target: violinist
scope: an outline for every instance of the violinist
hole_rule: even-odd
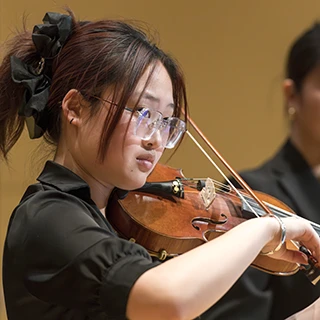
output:
[[[272,258],[306,264],[308,259],[304,253],[287,249],[283,240],[295,240],[307,247],[316,259],[320,260],[320,240],[309,223],[291,218],[280,219],[273,216],[247,220],[218,238],[163,263],[152,260],[149,254],[142,246],[119,237],[106,218],[109,199],[114,188],[130,190],[143,186],[165,149],[175,147],[186,129],[182,111],[186,112],[187,102],[183,75],[176,62],[149,40],[145,32],[132,24],[116,20],[78,21],[70,14],[47,13],[42,24],[36,25],[32,32],[23,32],[11,40],[0,69],[0,149],[5,159],[26,124],[31,138],[43,137],[57,146],[53,160],[46,162],[36,184],[29,186],[11,216],[6,237],[3,259],[3,283],[8,320],[119,319],[194,319],[220,300],[256,257],[262,253]],[[241,241],[241,247],[233,245]]]
[[[283,92],[285,104],[285,113],[288,117],[289,123],[289,131],[287,139],[275,155],[257,168],[242,172],[241,175],[252,189],[261,191],[273,196],[282,201],[287,205],[298,215],[310,221],[320,224],[320,120],[320,23],[315,23],[295,39],[289,50],[285,67],[285,79],[283,83]],[[289,277],[281,277],[268,275],[250,267],[228,294],[211,310],[202,319],[271,319],[279,320],[284,319],[306,308],[320,297],[320,290],[319,285],[313,286],[305,276],[299,273]],[[232,314],[238,315],[234,318]]]

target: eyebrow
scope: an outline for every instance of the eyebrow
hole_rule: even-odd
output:
[[[146,92],[144,92],[141,97],[141,99],[144,99],[155,102],[160,103],[160,99],[157,97],[156,97],[150,93]],[[169,107],[173,109],[175,109],[175,104],[173,103],[171,103],[166,106]]]

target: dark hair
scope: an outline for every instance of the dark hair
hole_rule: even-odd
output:
[[[68,40],[52,63],[52,81],[47,105],[48,111],[48,127],[44,135],[45,139],[56,146],[60,136],[60,125],[61,103],[66,93],[71,89],[77,89],[91,104],[92,115],[97,111],[102,102],[95,97],[100,97],[107,87],[111,86],[114,90],[114,100],[117,104],[116,112],[107,116],[100,142],[99,151],[99,158],[103,159],[112,133],[122,114],[124,108],[146,68],[150,66],[154,68],[157,62],[161,62],[166,69],[172,82],[175,107],[174,115],[180,117],[182,108],[184,108],[186,117],[187,102],[184,78],[181,70],[177,63],[168,55],[151,42],[143,28],[120,20],[108,20],[77,22],[71,11],[69,13],[72,17],[72,33]],[[26,63],[33,65],[38,65],[40,58],[31,39],[31,33],[25,30],[12,39],[8,44],[9,48],[0,67],[0,151],[5,159],[8,153],[20,136],[24,126],[24,118],[17,114],[20,107],[25,88],[20,84],[14,83],[11,78],[10,56],[14,55]]]
[[[319,64],[320,60],[320,25],[317,21],[313,26],[301,34],[294,42],[290,48],[287,59],[286,70],[286,77],[292,79],[294,82],[296,90],[299,92],[302,88],[303,82],[308,74]]]

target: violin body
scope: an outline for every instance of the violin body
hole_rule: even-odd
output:
[[[208,209],[204,204],[198,191],[185,185],[183,199],[172,195],[154,194],[138,191],[130,191],[125,198],[121,200],[115,193],[109,201],[108,220],[121,237],[136,242],[148,250],[150,254],[162,260],[179,255],[219,236],[248,219],[243,212],[241,200],[235,195],[234,191],[224,192],[217,192],[214,199]],[[300,269],[297,264],[273,259],[267,256],[258,255],[251,265],[265,272],[280,275],[290,275],[295,273]],[[158,164],[148,179],[148,182],[169,180],[184,177],[181,171],[163,165]],[[255,192],[261,200],[291,212],[293,211],[280,201],[268,195],[259,192]],[[241,250],[241,243],[234,244]],[[297,249],[291,243],[287,243],[293,249]],[[224,257],[218,257],[218,261]]]

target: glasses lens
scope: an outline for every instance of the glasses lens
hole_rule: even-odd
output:
[[[158,130],[159,137],[161,140],[162,146],[170,149],[175,147],[175,146],[182,136],[186,129],[185,122],[179,119],[180,118],[171,117],[164,119],[161,113],[157,111],[146,109],[148,108],[144,108],[138,112],[138,118],[136,123],[135,134],[144,140],[149,140]]]
[[[172,118],[165,119],[164,122],[165,122],[161,129],[161,134],[163,146],[169,149],[171,149],[175,147],[178,142],[181,138],[186,129],[185,122],[179,119],[180,118],[170,117]]]
[[[144,108],[140,111],[139,112],[139,116],[137,120],[135,134],[141,138],[145,140],[147,140],[151,138],[151,137],[156,131],[159,127],[162,121],[162,117],[161,113],[150,110],[146,108]]]

